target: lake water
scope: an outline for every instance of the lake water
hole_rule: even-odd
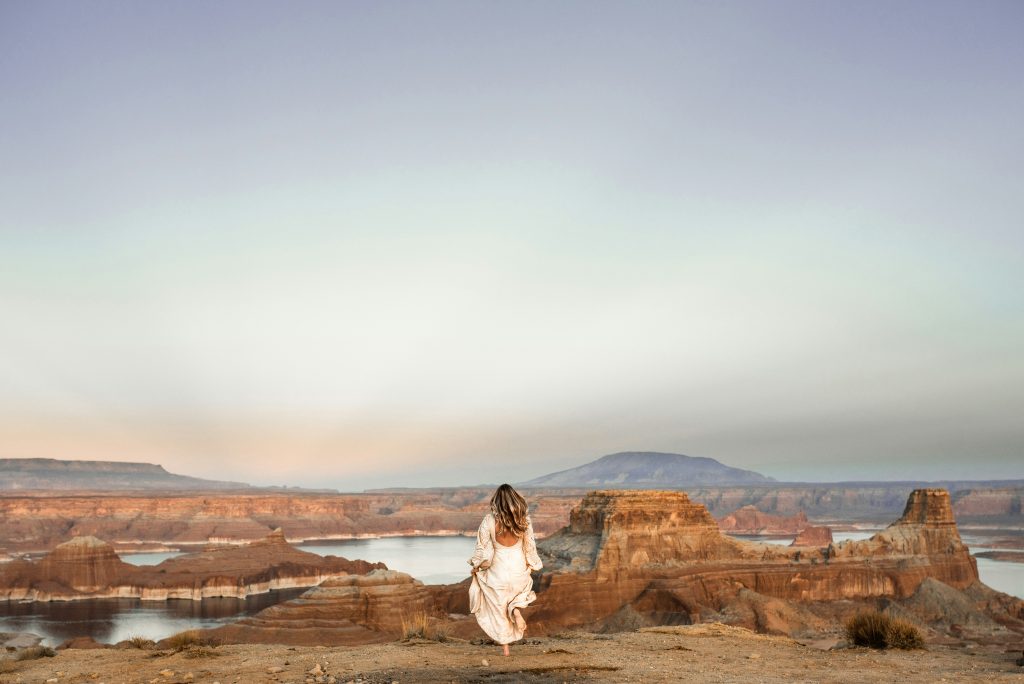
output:
[[[43,636],[47,645],[56,645],[74,636],[91,636],[101,642],[112,643],[134,636],[143,636],[156,640],[189,629],[215,627],[300,595],[303,589],[289,589],[239,600],[228,598],[207,599],[202,601],[174,600],[159,602],[142,602],[136,599],[107,599],[73,602],[31,603],[0,602],[0,632],[31,632]],[[468,576],[467,560],[472,554],[475,542],[474,537],[393,537],[387,538],[312,542],[300,545],[302,549],[322,555],[333,555],[384,562],[391,568],[405,572],[429,584],[459,582]],[[1024,564],[978,558],[977,562],[981,581],[995,589],[1024,598]],[[140,565],[156,564],[179,553],[124,554],[124,561]],[[873,531],[835,532],[834,537],[837,541],[869,538]],[[793,538],[742,538],[789,545]],[[983,551],[986,547],[972,546],[972,551]]]
[[[133,636],[142,636],[156,640],[190,629],[214,627],[256,613],[268,606],[299,596],[305,589],[290,589],[250,597],[246,599],[216,598],[199,601],[186,600],[150,601],[143,602],[136,599],[101,599],[75,602],[23,603],[0,601],[0,632],[30,632],[44,637],[44,644],[54,646],[72,637],[89,636],[104,643],[115,643]],[[399,537],[372,539],[325,541],[299,545],[302,549],[313,553],[384,562],[389,568],[405,572],[429,584],[457,582],[469,577],[467,559],[474,553],[475,537],[454,537]],[[154,565],[168,558],[183,555],[177,552],[123,554],[122,559],[135,565]]]
[[[83,601],[22,603],[0,600],[0,632],[30,632],[43,637],[45,645],[56,646],[68,639],[81,636],[90,636],[100,642],[113,643],[137,636],[158,640],[189,629],[212,628],[258,612],[272,605],[299,596],[305,589],[289,589],[242,599],[228,598],[213,598],[196,601],[189,600],[143,601],[136,599],[99,599]]]
[[[414,537],[391,537],[348,540],[327,540],[307,542],[295,545],[300,549],[323,556],[330,555],[341,556],[351,560],[361,559],[373,562],[383,562],[391,569],[407,573],[427,584],[442,584],[459,582],[469,576],[468,558],[472,555],[475,545],[475,537],[455,536],[418,536]],[[127,553],[121,556],[123,561],[137,565],[155,565],[166,559],[182,555],[182,552]]]

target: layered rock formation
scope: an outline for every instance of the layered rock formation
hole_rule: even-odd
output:
[[[171,492],[153,493],[142,496],[120,493],[65,495],[0,493],[0,554],[16,552],[44,552],[73,536],[91,535],[107,540],[119,550],[157,548],[185,549],[213,541],[242,542],[257,540],[279,526],[290,541],[367,536],[442,534],[474,534],[493,490],[481,487],[425,490],[383,491],[361,494],[336,494],[301,492],[219,492],[215,494],[187,495]],[[750,504],[763,514],[791,518],[803,512],[814,519],[875,520],[893,519],[902,509],[912,488],[904,484],[851,486],[787,485],[732,487],[689,487],[689,500],[705,505],[713,515],[724,516]],[[963,497],[954,497],[953,506],[958,518],[971,514],[984,521],[1023,521],[1020,510],[1021,489],[981,490],[976,488]],[[535,490],[528,493],[535,530],[543,537],[567,525],[570,510],[582,499],[586,490]]]
[[[868,541],[843,543],[812,550],[733,541],[707,523],[706,511],[677,492],[651,492],[641,504],[633,492],[593,492],[584,498],[572,518],[587,521],[587,525],[572,525],[539,544],[544,559],[562,571],[543,576],[534,619],[543,625],[563,627],[568,615],[576,626],[593,626],[614,620],[625,607],[651,621],[693,621],[726,614],[741,603],[753,611],[752,595],[797,603],[910,597],[925,578],[932,578],[960,590],[978,581],[975,562],[960,540],[953,518],[948,494],[942,490],[917,490],[909,497],[903,518]],[[564,563],[566,549],[585,549],[597,546],[592,565]],[[708,553],[692,553],[689,544],[678,543],[680,519],[688,522],[681,536],[701,540],[696,548],[713,550]],[[636,562],[645,543],[649,557],[656,558],[659,549],[678,548],[661,562]],[[628,515],[624,509],[635,509],[639,515]],[[618,552],[620,548],[632,549],[631,555]]]
[[[322,494],[248,493],[233,492],[185,496],[169,493],[142,496],[103,494],[68,496],[0,496],[0,551],[43,552],[73,536],[96,536],[115,544],[118,549],[160,546],[183,549],[212,542],[245,542],[262,538],[276,528],[282,528],[288,540],[335,539],[376,536],[443,534],[474,535],[492,493],[491,489],[448,489],[425,493]],[[564,525],[570,508],[580,499],[575,495],[544,495],[531,497],[531,514],[537,535],[549,534]]]
[[[122,562],[110,545],[94,537],[79,537],[63,544],[38,562],[16,560],[0,566],[0,600],[46,601],[117,597],[147,600],[190,599],[224,596],[240,598],[277,589],[313,586],[327,578],[349,573],[363,573],[386,566],[382,564],[330,556],[323,557],[296,549],[288,544],[281,532],[277,531],[262,540],[241,546],[210,548],[198,553],[177,557],[152,567],[136,566]]]
[[[826,547],[833,543],[832,529],[827,526],[811,526],[809,525],[801,530],[790,545],[796,547]]]
[[[981,593],[992,611],[1005,613],[1006,622],[1024,627],[1012,600],[1003,607],[993,596],[1009,598],[980,586],[974,561],[961,544],[945,492],[924,489],[911,495],[902,518],[870,540],[800,548],[737,541],[722,534],[706,509],[679,492],[603,491],[589,493],[571,513],[569,525],[538,544],[546,566],[535,579],[538,601],[526,611],[533,635],[573,628],[614,630],[653,624],[685,624],[707,620],[724,621],[774,633],[818,632],[849,612],[863,608],[882,598],[895,602],[912,599],[925,582],[937,581],[954,593],[964,589]],[[215,633],[224,640],[335,644],[386,641],[400,635],[411,614],[429,623],[444,622],[446,632],[459,636],[481,635],[467,609],[467,583],[427,587],[401,573],[374,573],[365,577],[331,580],[303,595]]]
[[[268,608],[256,615],[210,631],[213,637],[224,642],[347,645],[385,642],[401,638],[404,626],[420,626],[445,619],[438,606],[445,602],[437,600],[444,589],[437,587],[427,587],[407,574],[388,570],[375,570],[365,575],[352,575],[329,579],[304,593],[300,598]]]
[[[578,572],[594,571],[602,576],[615,575],[621,572],[642,573],[652,568],[676,567],[711,559],[730,559],[743,557],[743,548],[738,542],[721,534],[717,525],[705,507],[691,503],[685,493],[678,492],[608,491],[590,493],[571,513],[568,526],[548,538],[543,544],[546,560],[552,567],[565,568]]]
[[[797,535],[810,524],[805,513],[801,511],[792,516],[775,515],[759,511],[755,506],[747,505],[725,516],[718,521],[719,526],[722,531],[738,534],[761,535]]]

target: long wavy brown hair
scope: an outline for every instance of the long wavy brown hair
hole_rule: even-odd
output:
[[[525,499],[512,487],[508,484],[501,484],[490,499],[490,507],[500,531],[504,530],[519,536],[525,534],[528,525],[527,520],[528,508]]]

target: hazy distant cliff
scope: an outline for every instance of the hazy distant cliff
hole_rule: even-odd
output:
[[[208,480],[169,473],[160,465],[145,463],[94,461],[73,461],[38,458],[22,459],[0,459],[0,490],[134,490],[138,489],[209,490],[250,488],[246,483]]]

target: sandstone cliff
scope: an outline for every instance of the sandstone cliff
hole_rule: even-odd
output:
[[[831,528],[827,526],[807,526],[800,531],[791,544],[791,546],[798,547],[828,547],[833,541],[833,537]]]
[[[144,548],[158,546],[186,549],[213,541],[240,542],[257,540],[280,527],[289,541],[385,536],[437,534],[475,534],[492,489],[457,489],[426,493],[329,494],[309,493],[251,493],[227,492],[210,495],[155,494],[146,496],[103,494],[67,496],[0,496],[0,551],[43,552],[73,536],[97,536],[121,548]],[[564,525],[571,507],[579,501],[576,495],[543,495],[531,498],[531,514],[537,535],[549,534]]]
[[[153,567],[135,566],[122,562],[110,545],[94,537],[79,537],[63,544],[39,561],[16,560],[0,566],[0,600],[52,601],[115,597],[147,600],[198,599],[219,596],[243,597],[277,589],[314,586],[326,578],[348,573],[364,573],[385,565],[358,560],[353,561],[333,556],[323,557],[295,549],[286,542],[282,533],[278,531],[263,539],[247,545],[209,548],[201,552],[173,558]]]
[[[759,511],[756,507],[748,505],[736,510],[720,519],[718,523],[721,530],[738,534],[760,535],[758,534],[795,535],[810,525],[803,510],[792,516],[775,515]]]

